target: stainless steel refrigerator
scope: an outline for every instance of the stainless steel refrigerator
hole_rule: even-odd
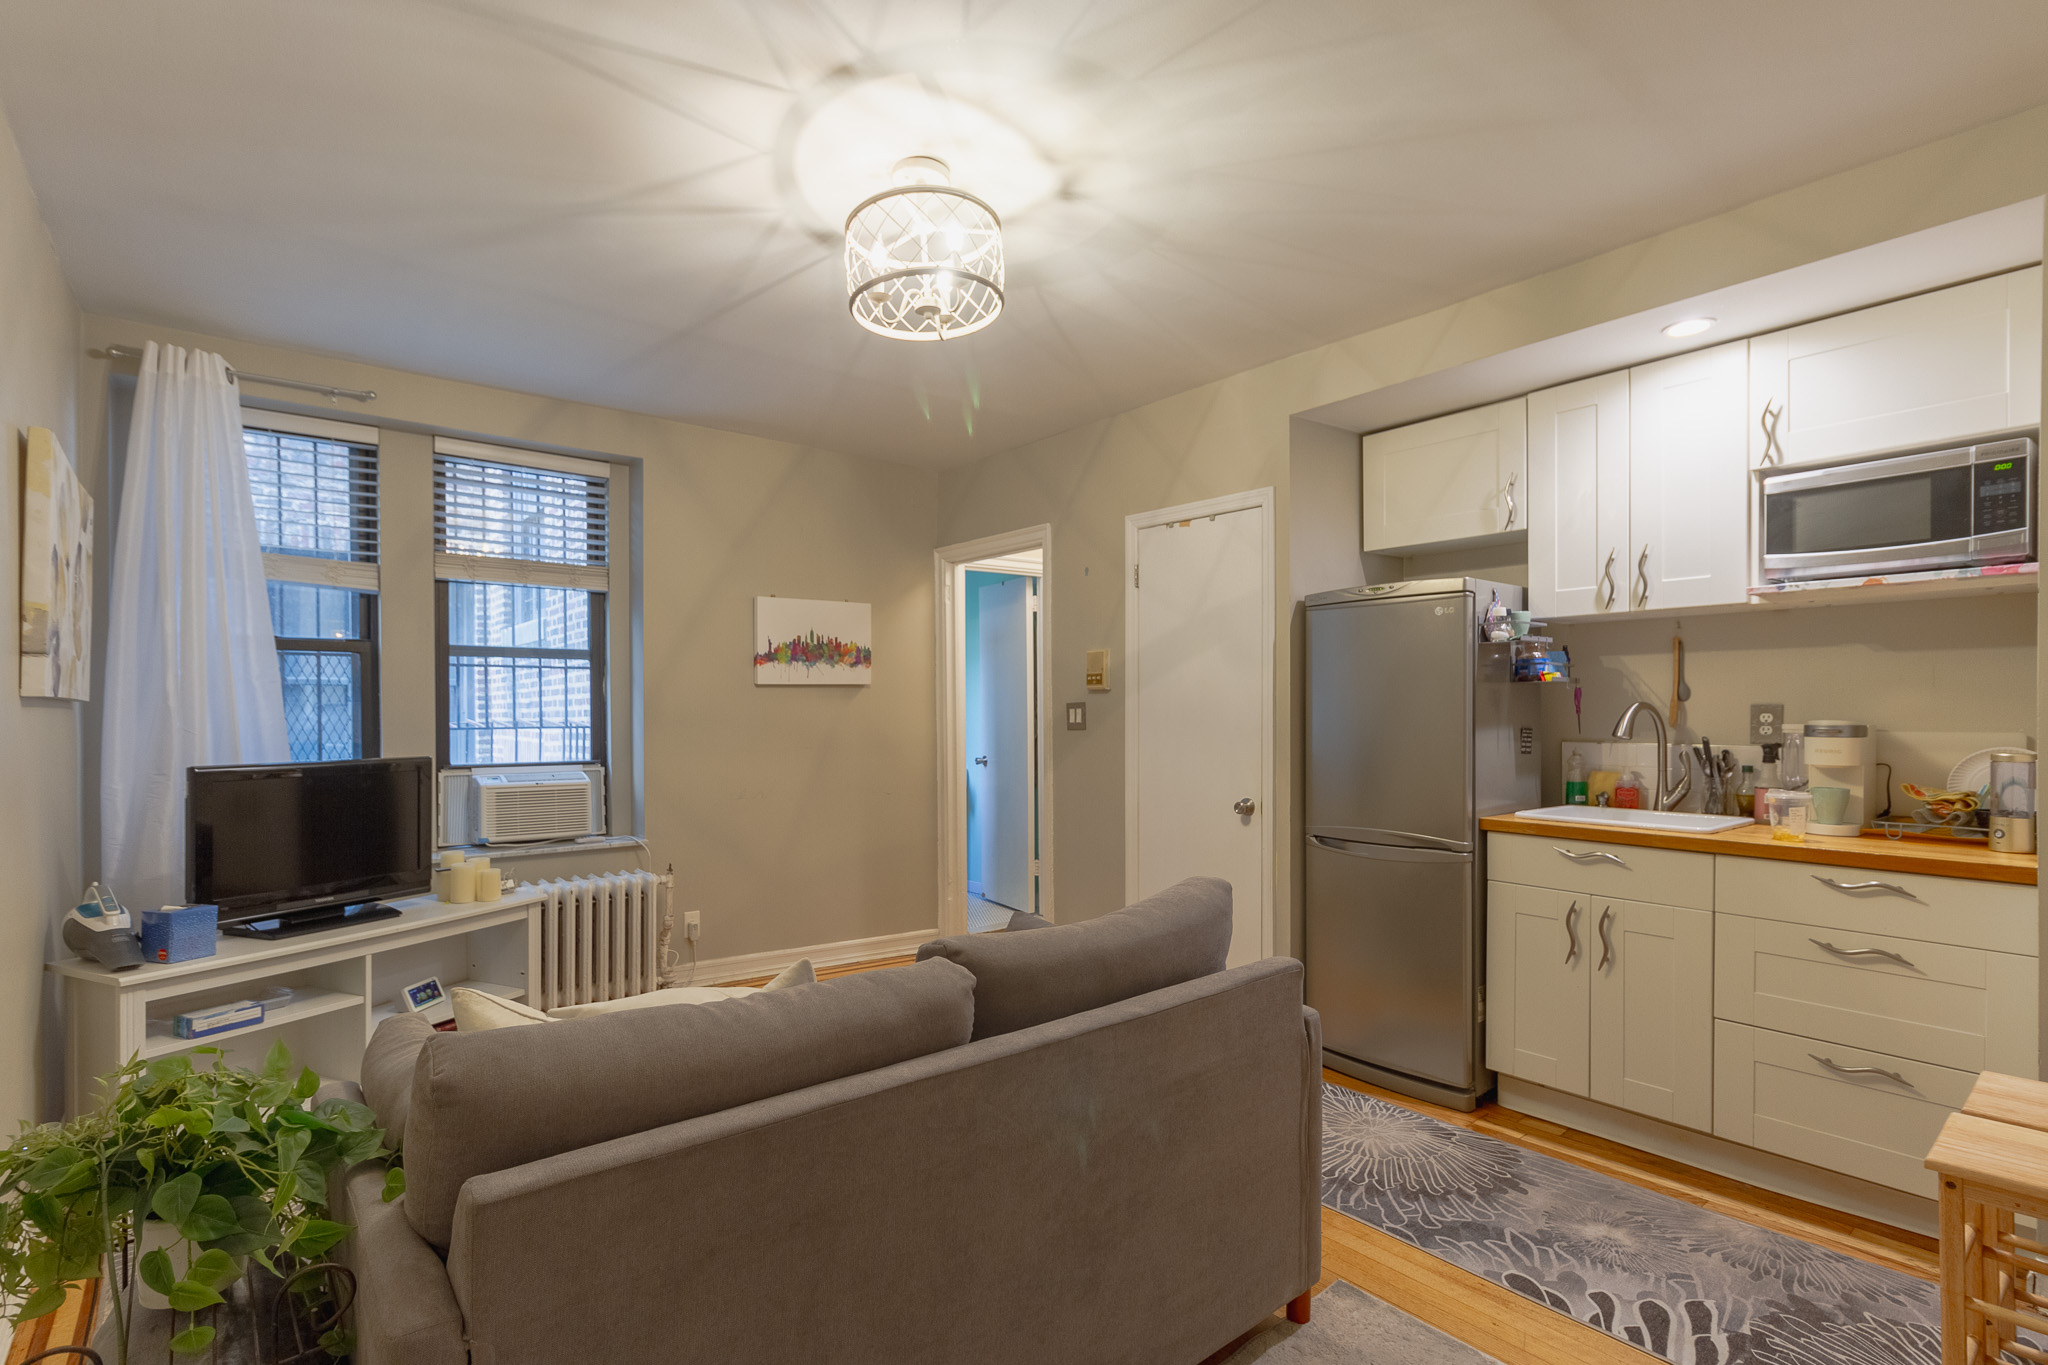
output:
[[[1306,597],[1306,655],[1304,952],[1307,1000],[1321,1015],[1327,1066],[1411,1096],[1470,1111],[1495,1082],[1484,1062],[1485,864],[1478,817],[1539,804],[1538,683],[1512,683],[1509,647],[1482,641],[1481,618],[1496,595],[1508,609],[1522,607],[1522,587],[1455,577],[1348,589]]]

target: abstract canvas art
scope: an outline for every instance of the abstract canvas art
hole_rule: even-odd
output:
[[[870,603],[759,597],[755,598],[753,660],[756,685],[866,685],[872,681],[872,611]]]
[[[89,695],[91,633],[93,505],[62,448],[48,428],[28,428],[24,467],[21,596],[21,693],[27,696],[87,700]]]

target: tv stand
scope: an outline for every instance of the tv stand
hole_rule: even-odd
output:
[[[366,902],[358,904],[321,907],[297,911],[269,919],[240,922],[224,926],[220,932],[226,935],[272,941],[398,917],[403,913],[398,907],[379,902]]]

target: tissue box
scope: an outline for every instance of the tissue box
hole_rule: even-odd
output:
[[[172,963],[212,956],[216,952],[218,909],[214,904],[182,906],[141,911],[141,937],[144,963]]]

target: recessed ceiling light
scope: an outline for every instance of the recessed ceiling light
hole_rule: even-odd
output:
[[[1710,317],[1695,317],[1674,322],[1663,329],[1665,336],[1673,338],[1684,338],[1701,334],[1715,325],[1717,319]]]

